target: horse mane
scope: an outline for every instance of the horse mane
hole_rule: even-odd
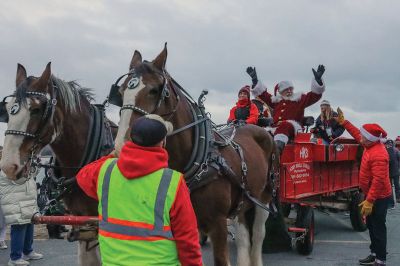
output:
[[[75,113],[81,109],[81,98],[83,98],[90,102],[94,100],[94,95],[92,89],[83,87],[75,81],[65,81],[52,75],[51,79],[53,83],[56,93],[61,97],[58,97],[65,107],[66,111],[71,113]]]

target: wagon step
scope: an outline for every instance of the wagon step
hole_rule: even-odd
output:
[[[302,233],[306,233],[307,231],[307,229],[306,228],[294,227],[288,227],[288,232]]]

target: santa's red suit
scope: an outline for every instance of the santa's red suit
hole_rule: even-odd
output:
[[[260,82],[251,90],[253,95],[266,103],[266,104],[274,109],[273,122],[273,128],[275,128],[274,135],[274,141],[283,141],[286,145],[289,139],[293,139],[298,132],[302,130],[302,121],[304,117],[304,112],[305,108],[317,102],[322,96],[322,94],[325,90],[325,82],[321,87],[313,78],[311,85],[311,91],[307,93],[294,93],[289,97],[285,97],[280,94],[276,95],[273,95],[268,92],[266,87]],[[286,89],[291,87],[293,88],[292,82],[288,81],[282,81],[275,86],[275,91],[282,92]]]

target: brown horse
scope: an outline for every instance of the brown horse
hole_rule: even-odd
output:
[[[0,164],[2,169],[9,179],[15,180],[22,178],[30,178],[30,172],[36,156],[44,146],[50,145],[57,158],[60,176],[68,178],[73,177],[82,165],[90,136],[91,125],[99,122],[93,121],[93,110],[90,103],[92,96],[90,90],[80,87],[76,82],[66,82],[52,75],[49,63],[40,77],[27,76],[26,70],[22,65],[18,64],[16,80],[16,90],[7,104],[3,103],[3,111],[8,110],[2,116],[8,116],[8,128],[6,132],[3,154]],[[68,211],[75,215],[97,215],[97,202],[88,196],[74,183],[64,195],[62,199]],[[101,265],[98,249],[94,248],[87,253],[85,242],[79,241],[79,259],[80,265]]]
[[[241,181],[245,182],[246,188],[255,198],[264,203],[270,202],[272,189],[268,181],[274,145],[272,137],[262,128],[250,125],[237,128],[234,138],[234,142],[240,145],[243,152],[244,162],[232,144],[214,150],[219,153],[234,173],[234,178],[221,171],[216,171],[210,167],[207,176],[211,181],[191,191],[191,199],[197,217],[199,229],[210,237],[212,242],[215,265],[230,265],[229,261],[227,241],[227,218],[236,217],[236,242],[238,250],[238,265],[262,266],[262,245],[265,234],[264,224],[268,217],[268,212],[257,206],[244,195],[244,191],[240,186]],[[120,88],[119,92],[123,98],[123,103],[116,144],[117,152],[128,138],[132,123],[136,118],[148,113],[155,113],[172,122],[176,130],[190,124],[194,121],[189,101],[178,84],[165,71],[167,52],[166,46],[163,51],[151,62],[143,61],[140,53],[136,50],[132,58],[127,76]],[[170,167],[183,172],[194,148],[195,138],[195,127],[190,127],[168,138],[167,143],[167,148],[170,158]],[[252,225],[246,217],[255,209]],[[246,164],[248,169],[247,174],[243,173],[242,161]],[[191,176],[184,176],[188,180]],[[216,134],[215,139],[220,138]]]

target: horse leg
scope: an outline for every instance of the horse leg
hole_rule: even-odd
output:
[[[254,222],[252,228],[252,243],[250,256],[251,260],[251,265],[254,266],[260,266],[264,265],[262,262],[262,247],[265,235],[265,224],[268,218],[269,214],[269,212],[268,212],[263,209],[259,207],[255,207],[255,215]]]
[[[78,265],[81,266],[101,266],[101,261],[100,257],[99,246],[97,245],[98,241],[94,240],[89,242],[85,241],[79,241],[78,244]],[[88,245],[90,246],[88,247],[93,247],[89,250],[87,250]],[[97,246],[94,247],[92,246],[95,245]]]
[[[227,234],[228,234],[227,229],[227,224],[226,217],[221,217],[216,219],[210,227],[209,236],[211,239],[213,249],[214,263],[215,266],[230,266],[228,251]]]
[[[249,228],[246,221],[244,214],[240,214],[235,224],[236,232],[236,236],[235,240],[237,248],[237,265],[240,266],[250,266],[250,241]]]

